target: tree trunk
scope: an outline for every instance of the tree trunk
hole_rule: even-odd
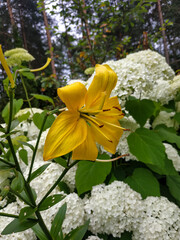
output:
[[[10,19],[12,27],[13,27],[17,26],[15,24],[15,22],[12,10],[10,3],[10,0],[7,0],[7,6]]]
[[[42,9],[44,21],[46,32],[48,43],[49,49],[51,60],[51,64],[52,72],[54,76],[55,79],[57,79],[56,70],[55,66],[54,57],[51,39],[49,28],[49,26],[47,16],[45,10],[45,4],[43,0],[42,2]]]
[[[163,24],[163,18],[161,6],[161,1],[159,0],[157,0],[158,11],[159,15],[160,23],[162,31],[163,41],[164,46],[164,50],[166,61],[169,65],[169,55],[167,47],[166,35],[165,30]]]

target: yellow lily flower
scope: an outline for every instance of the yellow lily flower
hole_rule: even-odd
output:
[[[14,89],[15,85],[14,80],[9,68],[5,59],[2,49],[1,44],[0,47],[0,60],[3,67],[10,81],[12,89],[13,87]]]
[[[43,156],[45,161],[60,156],[64,155],[72,151],[72,160],[90,160],[95,161],[98,154],[98,150],[96,146],[96,142],[102,145],[104,149],[113,154],[116,152],[116,147],[122,134],[124,129],[119,125],[119,119],[123,118],[123,114],[116,95],[116,97],[110,97],[111,91],[115,87],[117,80],[117,76],[113,70],[107,65],[96,65],[95,69],[96,73],[92,82],[88,89],[81,83],[77,82],[61,88],[58,88],[57,93],[61,100],[66,104],[67,110],[61,113],[55,120],[48,133],[45,143]]]

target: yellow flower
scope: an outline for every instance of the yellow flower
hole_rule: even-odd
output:
[[[60,156],[64,155],[72,151],[72,160],[90,160],[95,161],[98,154],[98,150],[96,146],[96,142],[102,145],[104,149],[113,154],[116,152],[116,147],[123,132],[123,128],[119,125],[119,119],[124,118],[117,97],[110,97],[111,91],[115,87],[117,80],[117,76],[113,70],[107,65],[96,65],[95,69],[96,73],[92,82],[87,91],[86,87],[81,83],[79,82],[57,89],[58,95],[62,101],[66,104],[67,110],[63,112],[58,116],[48,132],[44,148],[44,154],[43,156],[45,161]]]
[[[12,89],[13,87],[14,89],[15,85],[14,80],[9,68],[5,59],[2,49],[1,44],[0,47],[0,60],[3,67],[10,81]]]

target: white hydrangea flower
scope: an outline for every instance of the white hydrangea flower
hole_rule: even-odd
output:
[[[170,144],[166,143],[163,143],[165,147],[165,149],[168,159],[172,160],[174,166],[176,170],[176,171],[180,171],[180,157],[177,150]]]
[[[175,74],[171,67],[166,63],[165,58],[156,52],[149,50],[143,50],[145,51],[140,51],[136,53],[132,53],[125,58],[117,61],[112,60],[106,62],[116,73],[118,77],[117,85],[112,92],[113,97],[117,95],[120,98],[122,107],[124,107],[125,101],[126,98],[131,95],[137,98],[145,99],[149,99],[159,101],[163,104],[167,103],[169,100],[173,99],[177,91],[177,88],[173,89],[170,86]],[[88,81],[88,86],[92,81],[94,74],[92,75]]]
[[[67,204],[67,209],[65,219],[63,223],[62,228],[64,234],[67,234],[74,229],[84,224],[85,223],[84,204],[82,199],[75,193],[70,193],[72,194],[67,195],[64,199],[54,206],[47,210],[42,212],[43,219],[45,219],[45,221],[48,227],[50,228],[52,222],[57,212],[62,205],[66,202]]]
[[[92,236],[94,235],[90,236],[85,240],[102,240],[104,239],[97,237],[99,236]]]
[[[168,127],[174,127],[175,123],[174,119],[173,118],[175,114],[175,112],[171,112],[161,111],[160,112],[156,118],[154,120],[152,124],[153,129],[154,128],[158,125],[163,124],[167,126]]]
[[[177,90],[180,90],[180,75],[176,75],[178,76],[175,76],[172,82],[171,87],[173,91],[174,89],[175,93]]]
[[[35,235],[31,229],[28,229],[22,232],[14,233],[13,233],[9,235],[0,235],[0,239],[5,240],[35,240],[37,239]],[[9,213],[17,215],[19,214],[21,208],[17,202],[15,202],[8,204],[6,207],[1,210],[0,211],[1,212],[5,213]],[[13,220],[15,219],[7,217],[0,216],[0,232]]]
[[[180,240],[180,210],[174,203],[170,202],[167,198],[163,197],[147,197],[143,202],[142,204],[144,208],[144,210],[142,214],[142,219],[139,223],[139,224],[134,227],[133,235],[132,239],[135,240],[154,240],[152,239],[158,240],[156,239],[163,240]]]
[[[111,234],[115,237],[120,237],[125,230],[130,231],[132,230],[132,226],[137,224],[136,222],[141,219],[141,210],[142,212],[141,203],[141,198],[140,194],[134,191],[126,184],[119,181],[115,181],[109,185],[105,186],[104,184],[93,187],[90,198],[85,200],[85,209],[86,219],[90,219],[89,229],[93,234],[102,233]]]

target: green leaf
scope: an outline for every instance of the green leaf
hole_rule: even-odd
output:
[[[19,193],[23,191],[24,187],[24,181],[23,177],[20,172],[17,172],[17,175],[13,180],[11,184],[11,188],[15,191],[19,192]]]
[[[167,185],[169,189],[170,192],[174,198],[178,200],[179,204],[180,202],[180,175],[176,175],[178,176],[167,176]]]
[[[159,125],[157,126],[156,126],[154,130],[160,137],[162,141],[166,141],[170,143],[175,143],[178,147],[179,149],[180,147],[180,136],[177,136],[176,131],[174,128],[165,126],[166,125]]]
[[[21,71],[21,74],[27,78],[31,80],[32,80],[36,77],[35,76],[32,72]]]
[[[180,123],[180,112],[178,112],[174,115],[174,119],[179,123]]]
[[[77,167],[76,175],[75,180],[76,178],[76,184],[77,190],[79,195],[92,189],[92,186],[103,183],[105,180],[108,174],[110,173],[112,164],[111,163],[111,162],[104,163],[98,162],[84,161],[80,161],[78,164],[78,169]]]
[[[45,110],[44,112],[40,113],[35,113],[33,116],[33,121],[35,125],[36,125],[38,129],[41,129],[44,118],[46,114]],[[55,119],[56,118],[52,115],[49,115],[46,120],[46,122],[44,126],[43,131],[44,131],[49,128],[50,128]]]
[[[36,224],[37,222],[37,220],[30,220],[28,219],[27,221],[27,219],[23,221],[20,221],[19,219],[15,219],[9,224],[8,224],[2,232],[2,233],[0,234],[5,235],[13,233],[25,231],[25,230],[30,228]]]
[[[48,239],[44,233],[39,225],[40,224],[37,224],[33,226],[32,229],[36,235],[39,239],[40,240],[48,240]]]
[[[35,94],[30,94],[37,99],[45,101],[48,101],[53,104],[54,108],[55,106],[53,99],[50,97],[45,95]]]
[[[31,174],[30,181],[31,181],[43,173],[50,164],[50,163],[43,165],[40,167],[35,171]]]
[[[78,227],[70,232],[64,239],[65,240],[82,240],[84,236],[88,229],[89,223],[89,222],[88,220],[85,224],[79,227]]]
[[[18,147],[22,146],[22,142],[26,142],[27,141],[27,137],[23,135],[19,135],[21,136],[18,136],[14,138],[12,138],[12,141],[13,145]]]
[[[20,221],[23,221],[34,214],[37,209],[35,207],[34,209],[30,207],[25,207],[23,208],[22,208],[19,214],[19,217]]]
[[[130,134],[127,139],[129,147],[131,153],[136,156],[138,160],[144,163],[150,168],[154,171],[160,174],[171,175],[176,175],[177,173],[174,168],[172,161],[168,160],[165,152],[165,148],[161,140],[161,139],[157,133],[151,130],[143,128],[138,128],[135,132]]]
[[[14,99],[13,102],[13,110],[12,119],[13,119],[15,115],[21,108],[23,104],[23,99],[19,99],[19,100]],[[8,123],[9,115],[10,104],[8,102],[7,104],[3,110],[2,113],[2,117],[3,117],[5,122]]]
[[[29,110],[28,112],[22,115],[18,116],[18,118],[19,122],[20,122],[24,121],[28,119],[30,115],[30,114]]]
[[[126,183],[134,190],[140,193],[143,199],[147,197],[148,196],[160,196],[160,190],[159,183],[152,173],[147,169],[143,168],[136,168],[133,173],[132,176],[127,177],[124,181]]]
[[[141,127],[143,127],[149,117],[150,118],[152,116],[156,108],[156,106],[153,101],[145,99],[141,100],[137,99],[133,97],[133,99],[131,96],[130,100],[127,101],[125,106],[126,108],[133,117],[137,122],[138,123],[139,123]]]
[[[139,161],[149,164],[156,165],[162,167],[164,167],[165,152],[165,148],[160,139],[159,135],[152,131],[144,128],[140,128],[135,131],[135,132],[130,134],[127,139],[129,147],[131,153],[137,157]]]
[[[70,190],[69,186],[64,182],[62,181],[58,183],[58,186],[61,192],[62,191],[66,193],[66,194],[70,194]]]
[[[25,149],[21,149],[20,151],[19,149],[19,156],[23,162],[27,165],[28,165],[28,154],[26,150]]]
[[[28,146],[33,152],[34,150],[34,146],[26,142],[19,140],[18,141],[19,143],[23,145]]]
[[[65,168],[67,167],[67,163],[66,159],[65,159],[61,157],[58,157],[54,159],[56,163],[57,163]]]
[[[57,213],[52,223],[51,229],[50,232],[54,240],[59,240],[61,239],[62,229],[62,225],[65,218],[65,217],[67,206],[66,202],[65,204],[63,204]]]
[[[61,194],[57,194],[50,196],[45,199],[40,205],[38,209],[40,210],[38,211],[43,211],[50,208],[51,207],[56,204],[64,198],[65,196]]]

